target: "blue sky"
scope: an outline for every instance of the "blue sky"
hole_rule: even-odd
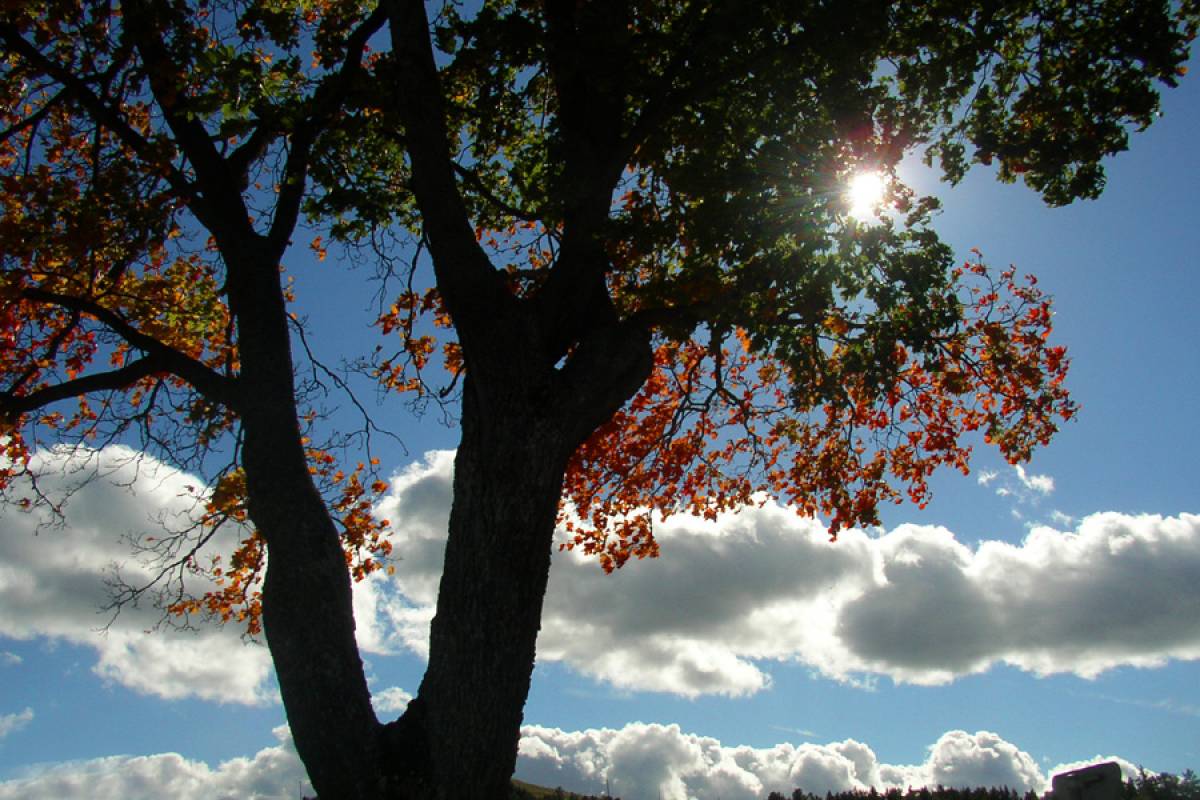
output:
[[[1070,386],[1083,412],[1021,472],[980,449],[971,476],[941,475],[929,508],[886,508],[880,531],[851,531],[831,546],[819,526],[773,506],[706,525],[685,518],[663,528],[661,560],[634,564],[611,578],[568,554],[556,555],[518,774],[551,785],[598,792],[606,779],[624,797],[754,797],[800,785],[813,791],[879,785],[1006,783],[1039,789],[1058,766],[1105,757],[1172,773],[1200,765],[1200,513],[1198,472],[1200,229],[1198,224],[1200,85],[1194,77],[1164,99],[1164,118],[1110,165],[1108,189],[1101,200],[1049,210],[1025,187],[999,185],[981,170],[951,191],[914,168],[908,180],[946,200],[937,228],[961,253],[977,246],[989,263],[1034,273],[1056,300],[1056,336],[1072,353]],[[189,479],[144,465],[135,492],[97,481],[72,499],[66,528],[33,534],[34,518],[0,510],[0,797],[299,797],[302,781],[263,648],[242,643],[233,630],[144,633],[156,617],[151,609],[131,609],[103,633],[104,568],[118,560],[137,573],[121,537],[178,508],[178,488]],[[397,574],[359,587],[360,640],[379,707],[396,710],[418,685],[447,502],[452,428],[394,417],[409,451],[384,450],[393,486],[379,508],[399,529]],[[293,268],[315,330],[334,330],[317,344],[334,361],[364,318],[360,283],[332,261],[317,265],[299,245]],[[98,455],[116,469],[122,452]]]

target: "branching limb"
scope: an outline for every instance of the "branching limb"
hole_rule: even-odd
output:
[[[236,379],[220,374],[199,361],[140,331],[122,316],[88,299],[61,294],[37,288],[27,288],[22,291],[22,296],[28,299],[57,305],[66,309],[93,317],[109,328],[133,347],[147,353],[156,368],[145,374],[160,371],[166,371],[188,382],[210,401],[235,409],[239,406],[236,394]]]
[[[253,234],[249,212],[241,191],[241,177],[221,155],[199,116],[192,113],[186,94],[181,93],[179,83],[184,70],[172,58],[156,23],[154,9],[143,0],[134,0],[123,5],[125,29],[145,67],[151,91],[178,146],[195,171],[199,195],[194,194],[191,209],[202,224],[220,240],[234,234],[244,240],[247,234]]]
[[[456,161],[452,161],[452,166],[454,170],[472,190],[478,193],[484,200],[497,208],[503,213],[516,219],[528,222],[537,222],[544,218],[544,214],[538,210],[530,211],[519,208],[508,203],[491,192],[485,184],[476,173]]]
[[[363,427],[359,432],[365,437],[365,448],[368,458],[372,457],[371,446],[371,435],[376,432],[384,435],[396,442],[407,457],[408,451],[402,440],[395,432],[378,426],[370,413],[364,406],[353,389],[345,379],[330,368],[313,353],[303,325],[293,318],[292,323],[306,356],[314,371],[324,375],[346,396],[358,411],[363,421]]]
[[[91,393],[126,389],[143,378],[165,371],[162,360],[150,356],[133,361],[120,369],[83,376],[21,395],[15,395],[11,392],[0,393],[0,411],[7,415],[16,416],[40,409],[59,401],[78,397]]]
[[[382,7],[377,7],[348,37],[345,56],[339,69],[324,80],[314,93],[306,123],[295,127],[291,132],[289,149],[273,218],[267,238],[275,248],[281,250],[286,247],[297,222],[305,193],[312,145],[321,131],[334,117],[342,106],[352,82],[363,73],[362,58],[365,44],[383,25],[388,16]],[[240,149],[231,156],[231,166],[244,170],[256,154],[251,150],[243,154]]]
[[[490,350],[495,332],[495,320],[515,303],[476,238],[454,176],[439,77],[428,32],[428,21],[422,0],[387,0],[393,49],[399,69],[396,91],[398,110],[404,124],[412,170],[411,186],[423,218],[425,234],[429,242],[439,289],[456,324],[467,354],[477,347]]]

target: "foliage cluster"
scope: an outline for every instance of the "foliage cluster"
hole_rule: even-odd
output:
[[[230,265],[255,247],[273,271],[304,217],[321,232],[309,245],[320,260],[333,247],[366,248],[386,231],[407,228],[437,260],[431,196],[457,196],[486,270],[462,283],[494,320],[515,301],[537,335],[520,346],[551,364],[586,361],[586,338],[617,323],[652,336],[653,367],[633,399],[595,426],[566,469],[562,522],[607,571],[657,552],[652,519],[681,511],[712,516],[766,493],[841,527],[876,523],[881,503],[928,498],[927,478],[938,465],[966,470],[972,432],[980,431],[1012,461],[1025,460],[1075,409],[1062,384],[1069,360],[1051,343],[1049,299],[1008,271],[990,275],[977,256],[958,268],[930,226],[937,204],[896,181],[899,159],[917,149],[956,181],[971,163],[998,163],[1002,180],[1023,180],[1054,205],[1100,193],[1102,158],[1126,148],[1129,130],[1149,125],[1157,112],[1157,85],[1175,85],[1194,29],[1192,2],[1171,15],[1111,2],[1086,11],[1069,4],[845,10],[823,6],[630,3],[621,16],[587,9],[565,29],[554,4],[488,2],[473,15],[449,3],[427,25],[444,64],[418,98],[419,79],[398,79],[408,56],[380,49],[386,6],[339,2],[133,4],[117,16],[102,5],[65,3],[60,14],[17,3],[0,28],[7,54],[0,117],[0,379],[0,491],[42,443],[132,438],[186,469],[205,465],[214,485],[232,485],[242,424],[237,385],[247,382]],[[418,269],[420,247],[398,295],[377,322],[392,343],[363,358],[385,390],[422,395],[437,351],[452,386],[462,386],[468,366],[482,380],[483,346],[472,360],[444,278]],[[363,512],[371,477],[335,466],[329,448],[309,447],[311,467],[345,532],[342,541],[357,578],[387,557],[384,535]],[[215,574],[221,592],[175,605],[256,626],[261,547],[247,540],[237,566]],[[839,188],[855,170],[876,170],[888,179],[887,215],[873,228],[849,221]],[[451,170],[418,210],[422,158]],[[444,111],[434,128],[404,108]],[[234,455],[212,474],[212,448]],[[1126,46],[1131,25],[1143,40]]]

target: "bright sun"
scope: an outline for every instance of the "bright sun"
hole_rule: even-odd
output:
[[[846,196],[850,207],[849,212],[851,216],[860,221],[870,221],[875,219],[875,209],[882,202],[885,189],[884,177],[879,173],[873,171],[856,174],[851,180],[846,192]]]

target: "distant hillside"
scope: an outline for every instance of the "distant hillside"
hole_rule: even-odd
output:
[[[512,792],[510,796],[511,800],[620,800],[620,798],[606,798],[601,796],[581,795],[566,791],[560,788],[551,789],[530,784],[514,779],[512,783]]]

